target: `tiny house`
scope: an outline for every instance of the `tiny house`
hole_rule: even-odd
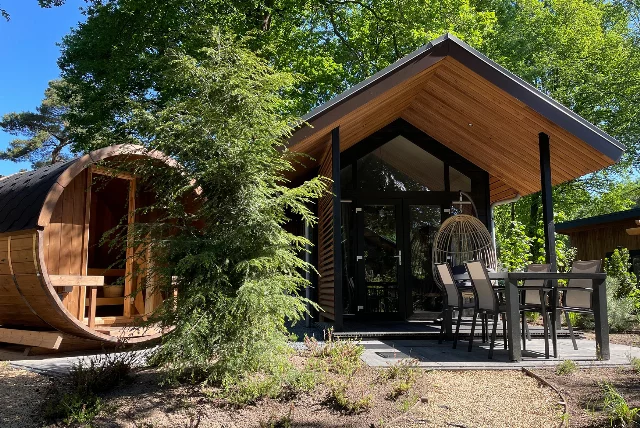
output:
[[[135,219],[135,208],[153,196],[146,192],[135,191],[139,180],[134,176],[107,168],[110,162],[127,162],[150,156],[166,162],[160,155],[143,153],[139,148],[128,146],[112,146],[85,155],[76,159],[0,178],[0,341],[39,349],[60,350],[99,347],[106,344],[115,344],[126,335],[129,343],[148,341],[158,337],[160,332],[153,329],[142,330],[131,328],[137,319],[150,314],[163,300],[163,296],[151,289],[135,293],[144,280],[136,276],[132,250],[112,251],[100,238],[123,220],[131,224]],[[149,262],[141,259],[136,256],[136,263]]]

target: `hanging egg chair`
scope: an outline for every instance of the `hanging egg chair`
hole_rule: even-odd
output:
[[[496,269],[497,265],[496,254],[491,235],[483,223],[476,217],[464,214],[459,214],[448,218],[442,224],[434,238],[433,247],[433,265],[448,262],[454,270],[465,262],[473,260],[482,260],[488,269]]]

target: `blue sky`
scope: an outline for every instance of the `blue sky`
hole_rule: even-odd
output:
[[[68,0],[64,6],[44,10],[38,6],[37,0],[0,0],[0,4],[11,16],[10,22],[0,21],[0,115],[15,111],[33,110],[41,103],[48,81],[59,77],[59,70],[56,63],[60,50],[56,44],[80,21],[84,19],[79,8],[85,4],[83,0]],[[0,161],[0,176],[15,173],[21,169],[30,167],[29,163],[19,164],[8,161]],[[0,148],[5,149],[14,136],[0,131]]]

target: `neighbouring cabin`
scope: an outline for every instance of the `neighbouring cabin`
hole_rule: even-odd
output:
[[[93,152],[77,159],[6,177],[0,179],[0,341],[47,349],[70,349],[117,342],[125,333],[130,343],[152,340],[160,335],[158,330],[123,329],[133,325],[136,319],[148,315],[163,301],[163,297],[151,287],[136,293],[146,280],[140,273],[149,262],[150,252],[146,251],[143,257],[134,256],[132,248],[118,252],[101,241],[103,234],[118,225],[154,219],[136,218],[136,207],[147,206],[154,194],[138,189],[138,177],[108,169],[109,163],[139,160],[142,155],[139,149],[123,146],[115,146]]]
[[[308,155],[289,178],[295,183],[316,175],[332,178],[331,190],[317,203],[318,225],[312,230],[307,226],[304,234],[314,240],[313,262],[319,274],[307,292],[323,308],[318,317],[342,330],[344,323],[387,319],[406,320],[428,318],[440,313],[439,291],[433,272],[433,238],[445,219],[458,213],[473,214],[491,231],[493,206],[541,190],[545,225],[545,244],[553,269],[555,265],[554,231],[551,187],[616,163],[625,147],[602,131],[453,36],[446,34],[412,53],[303,116],[304,123],[288,139],[288,150]]]
[[[633,272],[640,276],[640,208],[633,209],[560,223],[556,225],[556,232],[569,236],[570,246],[577,248],[577,260],[587,260],[604,259],[610,257],[615,249],[622,247],[629,249]]]

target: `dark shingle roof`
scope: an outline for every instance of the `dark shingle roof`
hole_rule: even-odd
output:
[[[0,233],[29,229],[35,228],[44,202],[49,192],[62,173],[77,159],[61,162],[34,170],[15,174],[0,179]]]
[[[632,219],[640,219],[640,208],[633,208],[633,209],[595,216],[587,218],[580,219],[559,223],[555,225],[556,232],[563,233],[569,232],[573,229],[589,226],[594,226]]]

